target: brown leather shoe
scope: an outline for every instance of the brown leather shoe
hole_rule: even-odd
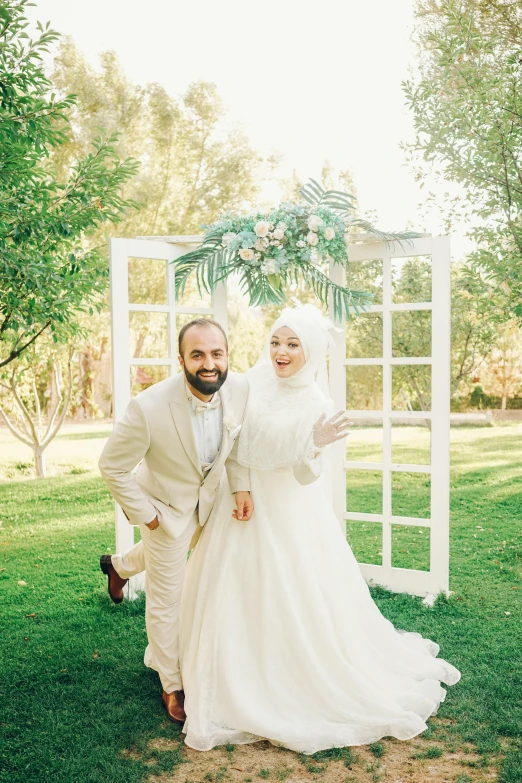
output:
[[[171,693],[162,692],[162,700],[167,710],[168,716],[171,721],[180,723],[184,723],[186,719],[186,715],[184,709],[184,691],[178,690]]]
[[[118,604],[122,602],[124,598],[123,589],[129,579],[124,579],[117,573],[112,564],[111,555],[104,554],[100,558],[100,567],[103,573],[107,575],[108,579],[108,591],[111,598],[114,603]]]

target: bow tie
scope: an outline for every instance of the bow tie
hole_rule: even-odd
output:
[[[216,409],[220,406],[221,402],[220,396],[216,393],[213,398],[210,402],[206,403],[201,401],[196,402],[194,406],[194,411],[196,415],[212,410]]]

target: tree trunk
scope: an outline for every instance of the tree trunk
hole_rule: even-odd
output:
[[[55,366],[56,366],[56,377],[54,373],[51,373],[51,392],[48,404],[48,410],[53,411],[59,403],[61,399],[61,395],[60,391],[62,383],[62,372],[61,363],[57,362]]]
[[[504,389],[502,395],[501,410],[505,411],[507,408],[507,391],[505,390]]]
[[[35,468],[37,476],[44,478],[46,477],[46,464],[44,450],[38,447],[34,448],[34,454]]]
[[[133,358],[140,358],[144,343],[148,333],[147,331],[143,331],[139,333],[138,338],[136,342],[136,345]]]
[[[96,411],[96,407],[94,403],[94,378],[95,374],[94,365],[94,358],[91,346],[87,345],[84,350],[80,355],[81,359],[81,369],[82,371],[80,380],[81,398],[80,407],[83,407],[84,418],[94,418]]]

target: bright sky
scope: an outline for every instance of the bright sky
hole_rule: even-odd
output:
[[[416,65],[411,40],[413,0],[265,0],[260,4],[247,0],[155,0],[80,0],[36,0],[37,7],[31,10],[31,18],[51,22],[53,28],[70,35],[90,62],[97,66],[99,53],[108,49],[116,51],[129,78],[138,83],[159,82],[172,94],[181,94],[192,80],[203,79],[215,82],[228,107],[230,121],[243,123],[255,147],[265,154],[275,151],[282,153],[284,174],[295,168],[303,178],[319,177],[323,161],[328,158],[337,169],[352,168],[362,211],[376,210],[379,228],[401,229],[409,222],[419,226],[417,206],[423,197],[398,145],[413,135],[412,119],[404,101],[400,82],[408,77],[408,68]],[[436,223],[421,226],[436,233]]]

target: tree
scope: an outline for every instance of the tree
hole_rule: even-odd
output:
[[[481,386],[486,394],[501,397],[501,410],[506,410],[508,399],[513,396],[522,389],[522,334],[518,324],[514,322],[507,322],[501,329],[497,336],[490,356],[480,373]]]
[[[53,156],[58,172],[66,170],[74,156],[85,152],[101,124],[110,132],[120,131],[117,148],[120,155],[140,158],[140,172],[126,187],[126,195],[143,205],[139,212],[129,213],[118,229],[119,236],[192,234],[199,232],[202,226],[211,223],[226,209],[236,210],[247,209],[256,203],[263,174],[262,168],[269,170],[270,164],[262,160],[250,144],[243,129],[227,125],[225,108],[215,84],[202,81],[191,84],[183,96],[173,98],[158,84],[136,85],[128,80],[114,52],[101,54],[99,70],[94,69],[87,63],[70,38],[61,40],[51,76],[53,85],[62,94],[73,92],[76,96],[67,143],[57,149]],[[114,234],[104,226],[104,240]]]
[[[38,25],[39,36],[32,41],[26,32],[28,24],[25,13],[28,0],[5,0],[0,8],[0,367],[8,365],[22,355],[48,329],[56,341],[65,340],[78,330],[77,314],[95,303],[106,286],[107,270],[103,255],[99,248],[87,244],[86,237],[102,223],[119,221],[134,202],[121,194],[122,187],[137,172],[137,162],[128,159],[121,162],[115,148],[116,136],[94,137],[89,151],[79,158],[72,158],[60,181],[57,177],[49,153],[66,143],[69,113],[74,105],[73,95],[57,100],[42,69],[42,55],[59,36],[47,26]]]
[[[522,110],[522,5],[494,0],[418,0],[416,7],[416,36],[419,53],[416,76],[404,84],[405,99],[412,109],[416,134],[413,143],[406,145],[420,180],[429,170],[459,185],[462,192],[460,213],[471,223],[470,235],[476,242],[477,248],[470,257],[477,280],[483,275],[494,285],[494,297],[490,302],[496,316],[505,320],[513,317],[522,318]]]
[[[58,349],[49,336],[44,336],[36,346],[32,345],[26,349],[20,359],[10,364],[9,369],[4,372],[0,384],[0,417],[14,436],[28,446],[33,452],[36,475],[46,477],[45,450],[59,431],[69,408],[73,391],[73,348],[65,346]]]
[[[228,126],[224,107],[214,84],[196,81],[181,97],[170,96],[159,84],[135,85],[127,78],[115,54],[109,51],[102,54],[99,68],[93,68],[86,61],[70,38],[63,38],[60,43],[51,74],[53,84],[59,93],[76,95],[66,142],[53,150],[52,159],[58,177],[63,178],[75,157],[85,154],[100,125],[111,131],[120,131],[116,146],[119,156],[140,158],[141,166],[137,175],[125,185],[125,196],[142,204],[141,208],[128,213],[117,227],[103,223],[91,241],[107,246],[111,236],[169,235],[198,233],[203,224],[211,223],[226,209],[244,210],[256,204],[264,172],[270,169],[271,162],[263,162],[250,145],[243,130]],[[165,275],[160,263],[143,259],[132,259],[129,263],[130,296],[133,301],[160,303],[165,302]],[[154,355],[158,356],[166,334],[166,327],[146,314],[134,313],[131,320],[131,340],[135,357],[150,355],[150,345],[155,342]],[[104,311],[89,320],[89,325],[95,329],[88,341],[95,355],[99,349],[97,342],[106,340],[110,326]],[[199,304],[194,282],[189,284],[181,304]]]
[[[494,289],[486,286],[479,276],[470,275],[467,263],[453,264],[452,274],[451,341],[451,385],[452,403],[459,408],[459,399],[464,397],[471,387],[474,379],[496,343],[498,329],[491,316],[495,295]]]

